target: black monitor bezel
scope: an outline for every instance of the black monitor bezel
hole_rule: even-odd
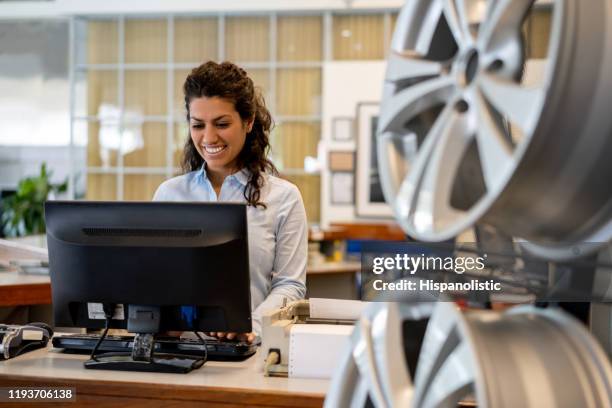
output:
[[[45,205],[53,309],[56,326],[67,327],[104,328],[104,319],[92,319],[82,314],[88,303],[124,304],[124,320],[113,319],[110,327],[126,329],[130,304],[162,306],[160,331],[183,330],[251,332],[252,328],[248,249],[247,213],[245,203],[179,202],[48,201]],[[137,228],[154,230],[199,228],[206,231],[206,237],[185,236],[172,238],[151,236],[137,238],[84,235],[83,228]],[[183,320],[176,318],[177,307],[199,306],[202,318],[187,328]],[[154,279],[144,275],[132,279],[127,254],[137,255]],[[164,276],[160,264],[168,265],[169,259],[182,266],[174,269],[170,275]],[[194,263],[200,263],[203,272],[196,274]],[[125,284],[116,291],[117,281]],[[97,267],[105,262],[113,267]],[[167,285],[174,285],[170,294]],[[79,273],[74,269],[89,269]],[[157,295],[146,296],[147,291]]]

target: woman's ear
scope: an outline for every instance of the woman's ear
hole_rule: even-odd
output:
[[[254,115],[247,123],[247,132],[245,133],[249,133],[251,132],[254,125],[255,117]]]

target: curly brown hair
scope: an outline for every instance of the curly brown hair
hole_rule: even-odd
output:
[[[232,102],[241,119],[245,122],[255,118],[251,131],[247,135],[244,146],[237,158],[238,168],[249,170],[249,178],[243,194],[249,206],[267,207],[260,199],[265,173],[278,174],[276,167],[267,157],[270,149],[269,135],[273,125],[273,121],[260,90],[254,86],[253,81],[248,76],[245,70],[230,62],[217,63],[212,61],[208,61],[192,70],[187,77],[183,86],[185,106],[187,113],[187,119],[189,123],[190,117],[189,105],[193,99],[203,97],[219,97]],[[198,152],[189,134],[182,154],[182,169],[185,173],[200,169],[204,165],[204,160]]]

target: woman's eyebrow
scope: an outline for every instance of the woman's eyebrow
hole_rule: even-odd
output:
[[[227,114],[224,114],[212,119],[213,122],[220,120],[220,119],[231,118],[231,116]],[[191,116],[190,119],[195,122],[204,122],[204,120],[193,116]]]

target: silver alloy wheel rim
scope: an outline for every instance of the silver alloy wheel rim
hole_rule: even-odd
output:
[[[434,302],[411,303],[389,302],[374,302],[365,309],[352,334],[350,346],[345,350],[338,367],[333,376],[324,404],[324,408],[348,407],[365,407],[368,397],[375,407],[409,407],[412,396],[412,382],[403,351],[403,324],[408,321],[416,321],[430,317],[435,306]]]
[[[531,306],[519,306],[505,312],[485,311],[461,313],[452,302],[426,303],[377,303],[371,305],[365,310],[351,337],[351,345],[346,349],[332,380],[323,407],[364,407],[369,397],[375,407],[407,406],[420,407],[455,407],[468,396],[473,395],[479,407],[520,406],[528,408],[553,407],[609,407],[612,400],[612,369],[604,351],[582,324],[560,310],[542,309]],[[410,378],[403,353],[402,325],[407,321],[415,321],[431,316],[422,344],[414,381]]]
[[[404,231],[419,240],[436,241],[452,238],[481,220],[496,226],[507,233],[531,241],[533,249],[552,258],[567,257],[567,248],[583,241],[608,241],[612,233],[612,184],[593,181],[593,175],[607,178],[612,172],[612,162],[605,157],[612,154],[612,119],[602,108],[612,106],[612,81],[607,80],[606,71],[612,71],[612,32],[605,30],[612,1],[558,0],[554,1],[548,57],[542,79],[537,86],[524,86],[518,82],[523,64],[520,30],[524,16],[532,6],[533,0],[499,0],[486,3],[480,0],[413,0],[406,3],[399,16],[389,59],[378,130],[378,158],[384,194]],[[468,191],[479,183],[480,195],[459,209],[451,204],[459,168],[465,164],[468,151],[470,159],[479,170],[483,180],[467,179]],[[458,49],[449,60],[430,58],[431,51],[450,46],[438,24],[443,17]],[[426,137],[419,143],[409,123],[436,106],[439,110],[437,117],[426,125]],[[580,201],[580,193],[590,197],[587,207]],[[504,126],[511,124],[512,133]]]
[[[452,303],[440,303],[434,311],[426,332],[414,381],[413,407],[455,406],[468,395],[474,395],[478,407],[518,406],[527,407],[609,407],[612,400],[612,369],[603,350],[581,324],[561,311],[524,306],[511,309],[503,314],[490,311],[473,312],[461,314]]]

